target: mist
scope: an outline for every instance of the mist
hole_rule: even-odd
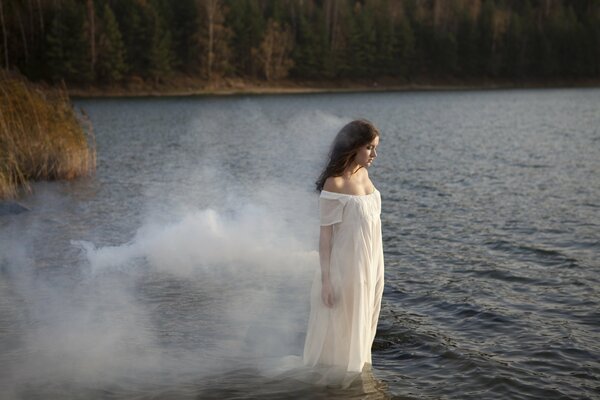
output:
[[[0,319],[10,322],[2,331],[2,366],[0,384],[7,398],[27,397],[28,393],[60,394],[63,390],[94,391],[109,387],[150,388],[166,387],[238,370],[257,368],[279,357],[301,355],[309,308],[310,285],[318,267],[317,242],[318,233],[317,202],[313,184],[325,158],[331,138],[346,120],[318,112],[300,114],[283,125],[277,124],[250,100],[243,100],[240,107],[249,116],[233,126],[229,115],[213,109],[196,112],[173,138],[171,147],[149,142],[134,155],[141,161],[138,174],[126,170],[125,182],[141,182],[139,194],[124,216],[117,203],[102,204],[101,196],[113,196],[115,189],[97,184],[110,181],[117,167],[109,165],[110,155],[102,164],[102,130],[98,134],[100,159],[98,178],[80,184],[86,189],[74,195],[52,185],[39,185],[33,197],[33,211],[19,221],[16,216],[4,220],[0,236]],[[151,160],[154,167],[145,169],[145,155],[163,151],[162,158]],[[257,143],[252,132],[268,133],[268,143]],[[88,206],[74,217],[71,208]],[[225,147],[218,138],[228,134]]]

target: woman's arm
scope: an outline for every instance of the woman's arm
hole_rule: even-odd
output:
[[[333,233],[333,225],[320,226],[319,253],[320,265],[321,269],[322,287],[322,299],[324,304],[328,307],[333,307],[334,301],[334,296],[330,278],[330,267],[331,245]]]

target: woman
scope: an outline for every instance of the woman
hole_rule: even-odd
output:
[[[346,383],[363,370],[364,364],[371,364],[371,347],[375,336],[383,290],[383,255],[380,218],[381,204],[380,194],[369,179],[367,170],[377,156],[377,147],[379,143],[379,131],[367,120],[357,120],[349,123],[342,128],[334,140],[327,165],[316,183],[319,192],[320,224],[319,255],[320,268],[315,277],[311,297],[311,309],[304,351],[304,364],[326,372],[321,382],[333,383],[341,378]]]

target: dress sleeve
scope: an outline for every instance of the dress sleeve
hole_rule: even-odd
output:
[[[320,221],[320,225],[325,226],[332,225],[337,223],[342,222],[343,211],[344,207],[344,203],[338,199],[327,199],[322,197],[319,199]]]

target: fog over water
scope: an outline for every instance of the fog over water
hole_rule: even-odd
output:
[[[600,349],[600,284],[598,278],[600,247],[600,91],[590,89],[477,92],[452,92],[121,99],[79,99],[74,104],[88,111],[96,130],[98,165],[96,177],[69,182],[38,183],[23,201],[33,211],[0,219],[0,398],[165,398],[282,398],[297,396],[323,398],[540,398],[593,398],[598,388]],[[386,285],[378,335],[374,345],[373,370],[349,390],[326,389],[266,378],[261,371],[280,357],[301,354],[308,315],[310,283],[317,267],[318,213],[314,185],[333,136],[349,119],[369,117],[382,131],[379,155],[369,174],[382,194]]]

